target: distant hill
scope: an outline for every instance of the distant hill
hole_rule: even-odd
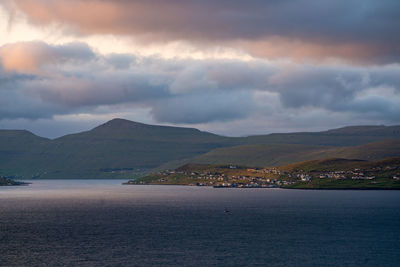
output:
[[[334,146],[353,146],[389,139],[395,139],[400,138],[400,126],[351,126],[320,132],[310,132],[288,133],[281,133],[265,135],[251,136],[244,138],[242,141],[247,144],[294,144],[311,145]]]
[[[147,173],[154,168],[164,169],[170,166],[179,166],[191,161],[203,163],[242,163],[248,165],[276,165],[311,159],[334,156],[356,158],[361,157],[371,159],[379,158],[385,153],[389,156],[393,156],[399,151],[398,140],[400,140],[400,126],[367,126],[347,127],[323,132],[309,133],[274,134],[260,136],[240,137],[225,137],[191,128],[147,125],[122,119],[114,119],[89,131],[68,135],[52,140],[37,136],[27,131],[0,130],[0,175],[23,178],[129,178]],[[366,148],[354,145],[364,144],[387,139],[396,139],[390,143],[379,143],[371,144]],[[370,152],[365,154],[365,148]]]

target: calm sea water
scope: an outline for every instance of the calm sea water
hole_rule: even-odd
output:
[[[0,266],[233,266],[400,266],[400,191],[311,191],[272,189],[219,189],[200,187],[166,186],[123,186],[121,180],[63,180],[59,181],[43,180],[26,187],[0,187]]]

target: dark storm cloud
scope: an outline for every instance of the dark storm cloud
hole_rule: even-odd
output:
[[[78,34],[115,34],[135,36],[150,41],[184,40],[197,44],[209,43],[223,45],[228,43],[246,50],[255,55],[274,58],[285,57],[297,59],[312,58],[316,59],[339,58],[355,62],[370,62],[379,63],[399,61],[400,51],[400,36],[398,32],[400,25],[400,2],[396,0],[377,1],[373,0],[298,0],[294,1],[284,0],[252,0],[248,1],[238,0],[192,0],[188,1],[176,0],[149,0],[145,1],[131,0],[7,0],[5,5],[10,10],[18,10],[27,15],[31,22],[41,25],[56,23],[65,25]]]

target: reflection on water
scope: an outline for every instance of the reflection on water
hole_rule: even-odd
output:
[[[169,186],[122,186],[123,180],[38,180],[29,186],[17,187],[0,187],[0,266],[20,265],[33,266],[91,266],[114,265],[133,266],[174,265],[207,266],[211,265],[328,266],[356,265],[369,266],[395,266],[399,264],[400,234],[400,191],[312,191],[269,189],[220,189],[201,187]]]

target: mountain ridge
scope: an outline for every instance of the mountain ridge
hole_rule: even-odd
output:
[[[207,133],[222,137],[233,138],[244,138],[259,137],[279,135],[287,135],[312,134],[325,134],[346,133],[348,134],[355,131],[347,131],[350,130],[357,129],[358,134],[361,130],[365,132],[372,132],[367,130],[382,130],[384,129],[394,133],[400,137],[400,125],[363,125],[345,126],[326,130],[316,131],[285,132],[274,132],[266,134],[258,134],[234,137],[230,137],[213,133],[212,132],[202,131],[196,128],[188,127],[171,126],[161,125],[156,125],[143,123],[129,120],[121,118],[114,118],[91,129],[74,133],[66,134],[62,136],[53,139],[41,136],[34,133],[28,130],[24,129],[0,129],[0,133],[3,132],[23,132],[31,134],[44,139],[51,140],[55,140],[66,136],[88,132],[101,129],[106,127],[107,129],[111,126],[116,127],[120,127],[125,125],[141,127],[158,127],[163,128],[184,129],[188,129],[197,131],[203,133]]]
[[[10,130],[0,130],[0,175],[28,178],[122,178],[131,177],[142,174],[171,162],[179,162],[199,157],[217,149],[229,149],[235,147],[246,146],[251,148],[247,156],[248,161],[252,159],[253,148],[261,152],[259,157],[266,157],[263,153],[263,146],[272,151],[270,156],[276,164],[293,160],[290,156],[293,148],[299,153],[313,152],[325,155],[322,151],[337,148],[353,146],[356,151],[358,145],[362,145],[383,140],[400,138],[400,126],[366,126],[368,130],[363,133],[364,126],[358,126],[335,129],[320,132],[275,134],[244,137],[226,137],[192,128],[152,125],[121,119],[113,119],[90,130],[67,135],[54,139],[47,139],[23,130],[14,131]]]

